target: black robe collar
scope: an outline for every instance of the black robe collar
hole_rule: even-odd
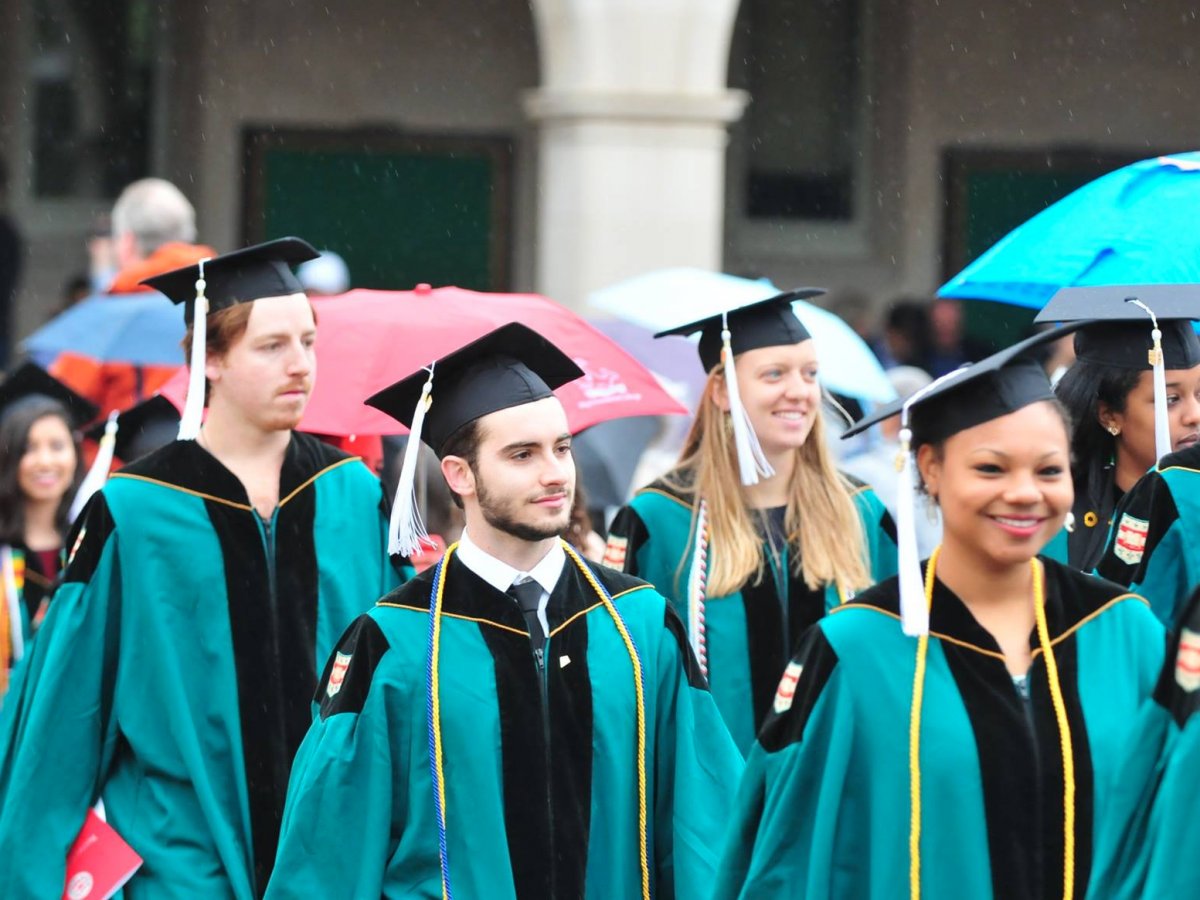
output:
[[[1114,601],[1129,594],[1116,584],[1083,573],[1050,559],[1038,557],[1044,568],[1046,619],[1051,642],[1056,642],[1105,609]],[[930,634],[984,654],[1004,658],[997,641],[975,618],[960,598],[935,577],[930,619]],[[899,578],[892,577],[834,610],[862,607],[872,608],[899,619]],[[1030,647],[1036,654],[1040,653],[1040,642],[1035,627],[1030,634]],[[923,575],[927,562],[922,564]]]
[[[253,510],[247,492],[238,477],[195,441],[177,440],[118,471],[113,477],[125,477],[154,482],[236,507]],[[307,434],[292,431],[280,474],[279,504],[284,504],[326,470],[357,459]]]

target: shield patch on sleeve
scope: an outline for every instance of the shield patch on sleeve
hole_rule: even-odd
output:
[[[626,558],[628,537],[609,535],[602,560],[603,565],[619,570],[623,570]]]
[[[801,663],[792,660],[787,666],[779,684],[773,705],[774,713],[779,714],[786,712],[792,705],[795,693],[803,667]]]
[[[326,693],[328,697],[332,698],[340,691],[353,654],[344,654],[337,651],[326,687]]]
[[[1120,521],[1114,544],[1114,553],[1122,561],[1133,566],[1140,563],[1143,557],[1148,531],[1148,521],[1134,517],[1125,512]]]
[[[1184,691],[1190,693],[1200,687],[1200,634],[1188,629],[1182,629],[1176,658],[1175,675],[1176,684]]]

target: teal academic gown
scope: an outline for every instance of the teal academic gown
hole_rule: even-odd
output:
[[[790,564],[786,547],[780,561],[786,574],[780,578],[766,548],[763,553],[771,571],[759,579],[749,579],[739,590],[725,596],[705,598],[705,625],[708,677],[716,703],[742,753],[748,752],[771,704],[777,683],[799,638],[809,626],[845,599],[832,584],[813,592]],[[606,562],[652,583],[671,600],[684,622],[688,622],[686,585],[694,554],[694,508],[692,500],[661,480],[640,491],[618,514],[611,525]],[[880,581],[896,574],[895,528],[885,507],[871,488],[856,482],[853,499],[863,525],[873,581]],[[777,579],[786,585],[786,601],[780,597]],[[709,548],[710,556],[720,552],[719,548]]]
[[[449,880],[452,897],[493,899],[640,898],[641,884],[636,697],[630,655],[611,615],[579,566],[585,564],[609,593],[636,647],[644,673],[647,843],[652,896],[660,899],[702,897],[710,890],[742,763],[686,644],[681,625],[662,597],[642,581],[569,557],[546,607],[550,632],[540,669],[519,606],[452,556],[446,566],[437,669]],[[438,828],[432,787],[429,700],[430,598],[437,570],[429,569],[382,601],[343,636],[319,689],[321,711],[296,758],[274,875],[268,898],[442,898]]]
[[[1099,574],[1123,584],[1149,598],[1155,613],[1170,628],[1174,627],[1192,592],[1200,583],[1200,444],[1165,456],[1125,494],[1115,512],[1105,552],[1097,568]]]
[[[838,609],[809,631],[779,686],[771,715],[748,759],[715,898],[894,898],[908,896],[910,799],[909,732],[918,639],[904,636],[898,620],[898,583],[893,578]],[[921,893],[923,898],[1059,898],[1063,891],[1064,782],[1061,746],[1044,660],[1034,633],[1029,705],[1019,696],[997,645],[957,597],[937,581],[932,606],[920,734],[921,818]],[[1101,823],[1125,810],[1112,796],[1128,725],[1151,694],[1163,657],[1163,631],[1143,600],[1114,585],[1045,559],[1047,619],[1071,732],[1075,774],[1075,897],[1083,897],[1088,885],[1093,838]]]
[[[1196,808],[1200,787],[1200,590],[1191,599],[1172,638],[1155,692],[1140,717],[1129,724],[1124,768],[1121,773],[1122,801],[1131,813],[1123,819],[1115,819],[1097,841],[1098,880],[1102,879],[1107,890],[1096,893],[1097,900],[1173,900],[1200,896],[1200,871],[1195,854],[1200,842],[1200,820]]]
[[[239,480],[196,442],[175,442],[116,474],[89,505],[68,544],[70,560],[30,654],[18,669],[0,720],[0,897],[59,897],[64,887],[65,857],[91,804],[103,797],[110,822],[145,860],[124,893],[127,898],[252,898],[262,894],[273,861],[291,759],[312,719],[317,670],[353,617],[400,581],[386,555],[386,527],[380,484],[361,462],[298,432],[290,440],[281,473],[279,506],[268,524],[256,514]]]

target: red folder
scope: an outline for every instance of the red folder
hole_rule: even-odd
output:
[[[67,871],[63,900],[108,900],[128,881],[142,864],[142,859],[120,836],[117,832],[98,816],[94,810],[89,810],[82,829],[67,856]]]

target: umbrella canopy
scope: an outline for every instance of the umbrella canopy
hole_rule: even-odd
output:
[[[98,295],[85,299],[57,316],[22,342],[25,353],[40,364],[47,365],[64,352],[73,352],[101,362],[122,362],[134,365],[155,366],[183,365],[185,361],[181,345],[185,332],[185,324],[181,309],[158,292],[125,295]]]
[[[379,411],[362,404],[366,398],[404,376],[508,322],[518,321],[539,332],[573,358],[586,375],[555,391],[565,408],[572,432],[619,417],[686,413],[642,364],[576,314],[550,299],[534,294],[487,294],[453,287],[433,288],[422,284],[412,291],[355,290],[340,296],[312,299],[318,317],[317,380],[299,429],[310,432],[337,436],[405,434],[405,426]],[[187,382],[178,374],[161,392],[174,399]]]
[[[653,417],[629,417],[602,423],[585,430],[575,437],[572,446],[580,480],[584,486],[589,509],[604,509],[622,506],[628,501],[633,478],[643,450],[659,432],[661,421]]]
[[[1200,283],[1200,232],[1196,227],[1197,211],[1200,207],[1200,151],[1145,160],[1117,170],[1082,187],[1015,229],[941,288],[939,297],[990,300],[1039,309],[1062,287],[1125,284]]]
[[[670,268],[644,274],[596,291],[589,295],[589,305],[626,321],[657,331],[780,294],[781,290],[767,280],[753,280],[692,268]],[[862,338],[843,320],[833,313],[799,299],[793,303],[793,310],[813,337],[820,362],[822,383],[833,392],[871,402],[887,402],[895,398],[895,392],[880,363]]]

